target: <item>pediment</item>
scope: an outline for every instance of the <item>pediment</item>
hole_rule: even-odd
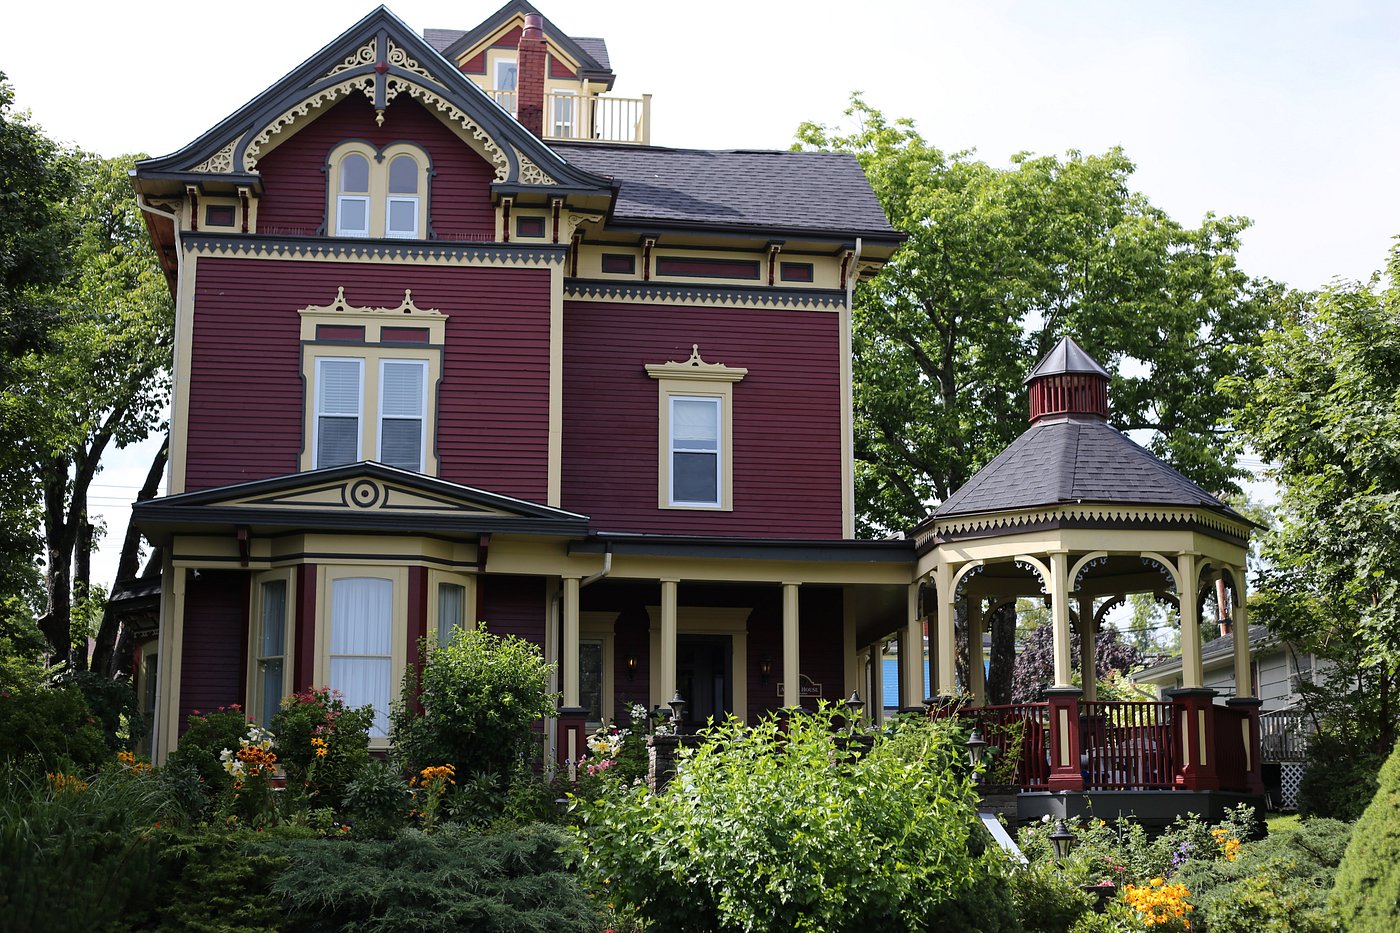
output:
[[[258,160],[338,101],[362,93],[383,120],[396,100],[413,99],[441,117],[468,145],[492,165],[497,184],[534,186],[549,184],[591,191],[609,191],[609,182],[570,165],[520,125],[486,93],[387,9],[379,7],[274,85],[192,143],[171,155],[138,163],[137,172],[140,177],[176,177],[188,182],[223,181],[246,186],[258,183]]]
[[[235,497],[209,505],[216,507],[239,507],[258,509],[342,510],[448,515],[507,516],[513,513],[507,509],[490,507],[461,495],[436,494],[372,476],[361,475],[324,483],[312,484],[271,493]]]

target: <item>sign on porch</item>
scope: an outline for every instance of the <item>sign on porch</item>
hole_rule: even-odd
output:
[[[799,694],[800,698],[821,698],[823,695],[823,689],[821,684],[813,682],[807,675],[799,675],[800,679],[799,688]],[[777,696],[781,698],[784,694],[784,686],[781,681],[776,684],[777,690]]]

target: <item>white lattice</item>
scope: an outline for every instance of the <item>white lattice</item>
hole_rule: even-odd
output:
[[[1282,762],[1281,767],[1281,797],[1280,804],[1282,809],[1294,811],[1297,807],[1298,797],[1305,766],[1303,762]]]

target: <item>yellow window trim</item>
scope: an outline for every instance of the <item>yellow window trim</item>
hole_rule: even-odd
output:
[[[285,582],[283,673],[280,693],[284,698],[292,693],[295,656],[295,609],[297,602],[295,567],[288,567],[252,574],[250,580],[252,590],[249,601],[247,669],[244,709],[246,715],[256,717],[260,711],[257,705],[261,698],[258,660],[260,653],[260,632],[263,610],[264,584],[279,581]]]
[[[463,587],[463,620],[465,629],[475,629],[478,623],[475,617],[476,597],[476,575],[429,569],[428,575],[427,620],[427,638],[430,645],[438,645],[438,632],[441,624],[439,587],[443,584],[451,584]]]
[[[347,156],[357,153],[369,161],[368,222],[368,238],[428,239],[428,227],[431,171],[429,158],[425,151],[412,143],[394,143],[380,150],[365,142],[349,141],[334,147],[328,159],[326,236],[339,236],[339,199],[341,195],[341,166]],[[417,223],[414,237],[389,236],[387,229],[387,205],[390,197],[405,197],[390,194],[388,187],[389,166],[395,157],[407,155],[417,164],[418,192],[411,197],[417,197]],[[361,193],[346,193],[357,198]]]
[[[667,510],[732,511],[733,507],[733,419],[732,386],[747,375],[748,369],[704,362],[697,345],[692,346],[692,355],[688,360],[646,365],[647,374],[658,382],[658,508]],[[715,505],[675,504],[671,501],[671,399],[675,397],[716,398],[720,399],[719,503]]]
[[[395,702],[406,670],[408,634],[408,568],[401,566],[376,566],[322,565],[317,575],[317,590],[315,627],[316,649],[314,653],[313,685],[330,687],[331,599],[334,581],[344,579],[369,578],[389,580],[393,586],[389,702]],[[390,746],[387,738],[371,737],[370,749],[383,750]]]

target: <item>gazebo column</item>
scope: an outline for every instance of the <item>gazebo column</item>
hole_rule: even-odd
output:
[[[1048,782],[1050,791],[1083,791],[1084,784],[1080,762],[1079,700],[1081,691],[1072,684],[1071,637],[1069,614],[1068,574],[1070,555],[1065,550],[1048,553],[1049,563],[1048,570],[1047,587],[1051,600],[1053,633],[1054,685],[1047,690],[1050,738],[1050,772]]]
[[[916,580],[907,589],[907,603],[906,628],[901,632],[899,649],[900,679],[900,698],[901,710],[920,710],[925,696],[923,678],[923,620],[920,613],[919,599],[920,581]]]
[[[1053,687],[1058,688],[1072,688],[1072,642],[1069,615],[1069,600],[1067,575],[1069,558],[1068,552],[1059,551],[1049,553],[1050,567],[1050,578],[1047,582],[1051,602],[1053,633]]]
[[[1095,632],[1092,596],[1080,594],[1077,600],[1081,643],[1080,648],[1081,679],[1083,690],[1083,699],[1091,702],[1097,700],[1097,678]]]
[[[936,631],[936,682],[938,686],[937,695],[948,700],[959,695],[956,679],[955,607],[954,602],[955,596],[953,582],[956,570],[945,563],[939,567],[936,579],[937,620]]]
[[[1185,790],[1214,790],[1219,788],[1215,739],[1214,690],[1204,689],[1199,623],[1198,555],[1183,551],[1176,560],[1183,685],[1179,690],[1167,691],[1174,705],[1173,712],[1181,751],[1176,784]]]
[[[1244,747],[1249,793],[1264,794],[1260,757],[1261,749],[1260,711],[1262,702],[1254,693],[1245,599],[1246,591],[1245,566],[1227,568],[1234,583],[1234,596],[1230,613],[1235,680],[1235,697],[1227,701],[1228,706],[1245,712],[1248,718],[1241,721],[1244,731],[1241,737]]]
[[[1183,689],[1198,689],[1203,687],[1203,678],[1200,635],[1199,630],[1199,596],[1197,584],[1197,555],[1190,553],[1182,553],[1177,558],[1179,619],[1183,683]]]
[[[983,636],[983,599],[979,596],[967,598],[967,650],[970,691],[974,699],[974,704],[980,707],[986,705],[986,690],[984,661],[982,648]]]

